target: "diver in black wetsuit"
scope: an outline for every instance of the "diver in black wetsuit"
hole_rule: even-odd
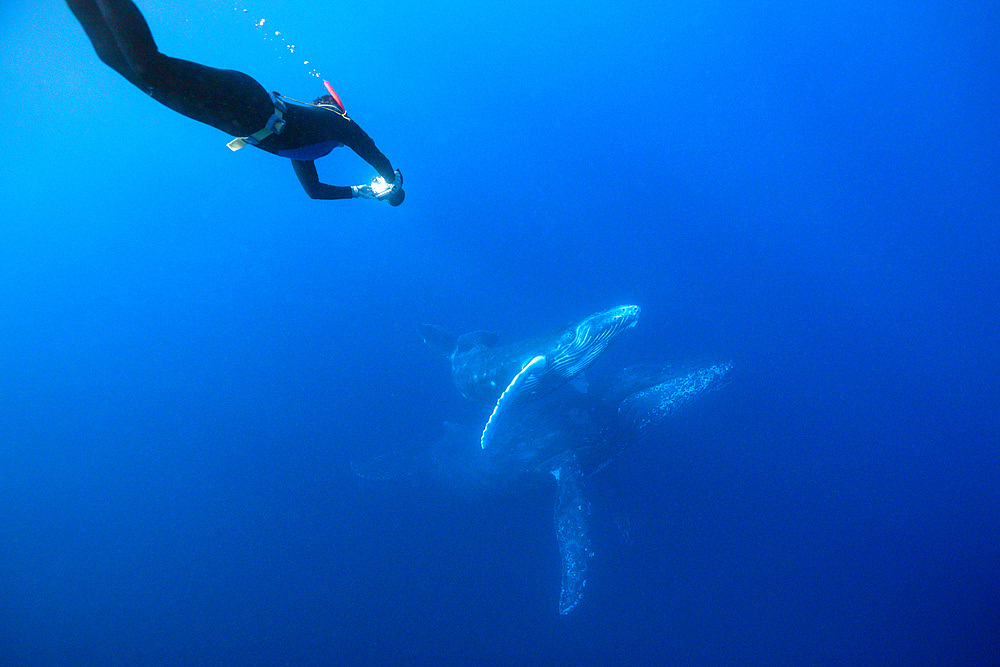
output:
[[[238,138],[229,144],[234,151],[249,143],[275,155],[291,158],[295,172],[307,194],[314,199],[344,199],[356,197],[384,200],[397,207],[403,200],[402,177],[364,131],[344,113],[343,108],[329,95],[317,100],[318,105],[287,104],[276,94],[269,93],[250,76],[233,70],[221,70],[166,56],[159,52],[144,17],[131,0],[67,0],[68,5],[83,27],[100,59],[160,103],[188,117],[212,126]],[[375,168],[379,175],[369,186],[336,186],[320,183],[314,162],[341,144],[348,146]]]

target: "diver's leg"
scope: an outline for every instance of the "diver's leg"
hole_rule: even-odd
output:
[[[159,53],[151,32],[142,14],[131,0],[95,0],[108,29],[111,33],[125,59],[136,74],[142,76],[145,68]]]
[[[274,107],[266,90],[249,76],[232,70],[221,70],[166,56],[159,52],[145,19],[131,0],[95,0],[101,14],[123,57],[138,81],[137,85],[158,101],[181,114],[217,128],[234,136],[245,136],[263,128],[273,112]]]
[[[85,31],[96,53],[102,61],[136,86],[142,87],[141,83],[125,59],[113,35],[105,23],[99,7],[94,0],[67,0],[67,4]]]
[[[233,136],[246,136],[263,129],[275,110],[275,106],[266,90],[252,77],[237,71],[217,69],[162,55],[155,67],[150,67],[145,76],[150,94],[156,100],[183,115],[214,127]]]

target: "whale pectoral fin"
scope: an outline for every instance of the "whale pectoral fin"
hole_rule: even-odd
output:
[[[731,361],[702,367],[669,378],[630,394],[621,401],[617,413],[618,439],[623,445],[637,441],[649,431],[690,403],[697,396],[724,386],[728,383],[728,374],[732,367]]]
[[[582,497],[582,483],[574,465],[567,464],[551,471],[557,482],[557,493],[555,505],[554,520],[562,564],[562,575],[559,611],[561,615],[567,614],[575,608],[582,599],[589,559],[592,555],[586,520],[589,514],[589,503]]]
[[[521,371],[517,373],[505,390],[501,394],[481,436],[481,448],[485,450],[493,436],[497,423],[503,415],[515,401],[519,390],[526,378],[532,373],[544,370],[547,359],[543,356],[536,356],[523,367]]]
[[[417,324],[417,332],[428,346],[445,356],[451,356],[455,349],[458,341],[458,336],[449,332],[440,326],[424,324]]]

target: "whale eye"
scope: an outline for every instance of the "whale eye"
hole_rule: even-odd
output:
[[[566,332],[562,335],[561,342],[565,344],[573,341],[576,336],[575,330],[570,330]]]

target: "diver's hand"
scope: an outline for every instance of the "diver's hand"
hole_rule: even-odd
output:
[[[387,183],[380,175],[372,180],[371,184],[351,186],[352,196],[354,198],[374,199],[380,201],[388,201],[391,206],[397,206],[401,204],[405,196],[402,187],[403,178],[398,168],[394,173],[394,179],[391,183]]]
[[[394,188],[387,198],[387,200],[393,207],[398,206],[404,201],[405,193],[402,188],[403,182],[403,178],[399,169],[396,169],[394,173],[395,179],[393,184]]]
[[[400,171],[397,168],[394,172],[394,180],[388,183],[382,176],[378,176],[373,179],[370,186],[376,199],[380,201],[387,200],[391,202],[399,198],[396,192],[401,190],[403,178]]]
[[[364,184],[366,185],[351,186],[352,193],[352,197],[355,198],[376,199],[376,196],[370,185]]]

